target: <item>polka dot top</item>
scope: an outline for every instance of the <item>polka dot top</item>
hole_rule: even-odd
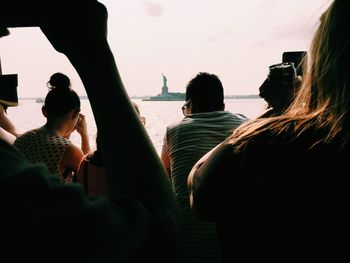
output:
[[[51,172],[61,177],[62,181],[66,183],[72,182],[73,177],[72,173],[68,173],[69,175],[65,175],[61,174],[59,168],[62,157],[67,147],[71,142],[67,139],[63,137],[50,135],[38,129],[27,132],[19,136],[15,141],[13,145],[21,152],[23,153],[27,160],[33,163],[45,163],[49,170]]]

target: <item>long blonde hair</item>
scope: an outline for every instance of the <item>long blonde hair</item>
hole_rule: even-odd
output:
[[[350,33],[347,27],[350,21],[350,3],[346,0],[334,0],[327,10],[323,13],[320,19],[320,24],[314,36],[311,46],[307,73],[304,78],[300,89],[291,105],[283,115],[266,119],[258,119],[247,124],[236,130],[230,139],[230,143],[235,143],[239,146],[243,145],[253,137],[264,132],[275,133],[277,134],[287,130],[297,136],[312,127],[316,129],[321,129],[326,132],[325,136],[322,140],[326,142],[332,141],[337,135],[350,133],[350,53]],[[348,143],[349,137],[347,136],[342,139],[344,143]]]

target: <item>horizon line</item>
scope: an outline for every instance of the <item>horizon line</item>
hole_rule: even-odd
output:
[[[253,96],[251,97],[259,96],[258,94],[233,94],[229,95],[224,95],[224,97],[246,97]],[[154,95],[132,95],[128,97],[131,98],[145,98],[153,96]],[[39,98],[44,99],[45,97],[38,96],[36,97],[18,97],[18,99],[37,99]],[[86,99],[89,97],[86,95],[79,95],[79,98],[82,99]]]

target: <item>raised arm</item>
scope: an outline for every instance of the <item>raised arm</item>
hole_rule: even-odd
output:
[[[84,154],[91,152],[91,151],[88,134],[87,125],[86,119],[84,115],[80,113],[79,115],[79,119],[76,127],[76,131],[80,134],[81,140],[81,149]]]
[[[12,134],[8,132],[4,129],[0,127],[0,139],[2,139],[9,143],[9,144],[13,144],[14,140],[15,142],[16,137]]]
[[[64,53],[78,72],[88,95],[96,122],[102,148],[102,154],[107,175],[112,198],[128,195],[134,196],[141,201],[170,210],[175,217],[178,212],[176,202],[171,190],[168,180],[159,158],[144,128],[139,119],[125,90],[106,37],[107,21],[107,12],[104,6],[98,2],[92,0],[86,2],[86,7],[78,6],[73,10],[66,10],[65,20],[67,24],[55,24],[56,16],[50,16],[47,22],[42,25],[41,29],[57,51]],[[114,127],[116,122],[121,124],[116,130]]]

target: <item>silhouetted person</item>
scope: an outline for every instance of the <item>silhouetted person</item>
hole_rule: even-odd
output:
[[[345,240],[349,235],[348,227],[349,217],[347,212],[349,176],[348,178],[350,143],[350,74],[350,32],[346,25],[350,23],[350,6],[347,0],[335,0],[321,17],[321,22],[314,36],[309,56],[310,66],[304,77],[300,90],[290,108],[281,116],[255,120],[237,129],[227,140],[197,163],[191,172],[189,183],[191,191],[193,212],[203,219],[216,222],[220,236],[224,262],[329,262],[348,261],[349,255]]]
[[[291,63],[280,63],[269,66],[269,72],[268,77],[259,88],[259,96],[265,100],[268,104],[267,111],[263,113],[260,117],[268,117],[281,115],[290,105],[301,84],[301,76],[297,76],[295,66]]]
[[[107,11],[103,5],[93,0],[61,1],[42,1],[32,0],[29,7],[27,1],[12,0],[1,4],[1,25],[38,25],[57,51],[65,54],[77,71],[83,83],[89,98],[99,133],[105,169],[112,202],[104,198],[88,199],[81,184],[64,185],[42,165],[28,163],[12,146],[0,140],[0,196],[2,212],[0,219],[2,245],[0,254],[9,261],[16,262],[30,261],[37,262],[172,262],[177,229],[179,225],[176,201],[161,163],[125,91],[106,38],[107,26]],[[115,123],[120,121],[122,115],[124,125],[115,129]],[[36,5],[40,5],[38,9],[28,8]]]
[[[177,263],[183,262],[186,263],[194,262],[209,263],[220,262],[220,253],[219,242],[215,225],[198,220],[193,216],[190,208],[189,195],[187,187],[187,177],[193,165],[206,153],[220,143],[240,125],[248,119],[245,116],[225,111],[224,96],[224,90],[221,81],[216,75],[204,72],[200,72],[187,84],[186,91],[186,102],[182,108],[184,116],[182,120],[167,127],[161,154],[162,162],[168,173],[179,205],[182,211],[184,222],[184,228],[183,233],[179,241],[179,246],[177,254]]]
[[[70,79],[65,75],[59,72],[52,75],[47,83],[49,90],[42,108],[42,114],[46,117],[47,121],[42,127],[28,131],[17,138],[14,143],[14,146],[23,153],[27,160],[33,163],[45,163],[50,172],[57,174],[64,182],[69,183],[76,181],[76,175],[80,161],[86,153],[90,152],[90,148],[86,121],[84,115],[80,113],[80,100],[77,94],[71,87]],[[72,143],[69,139],[73,131],[77,131],[81,137],[81,149]]]

